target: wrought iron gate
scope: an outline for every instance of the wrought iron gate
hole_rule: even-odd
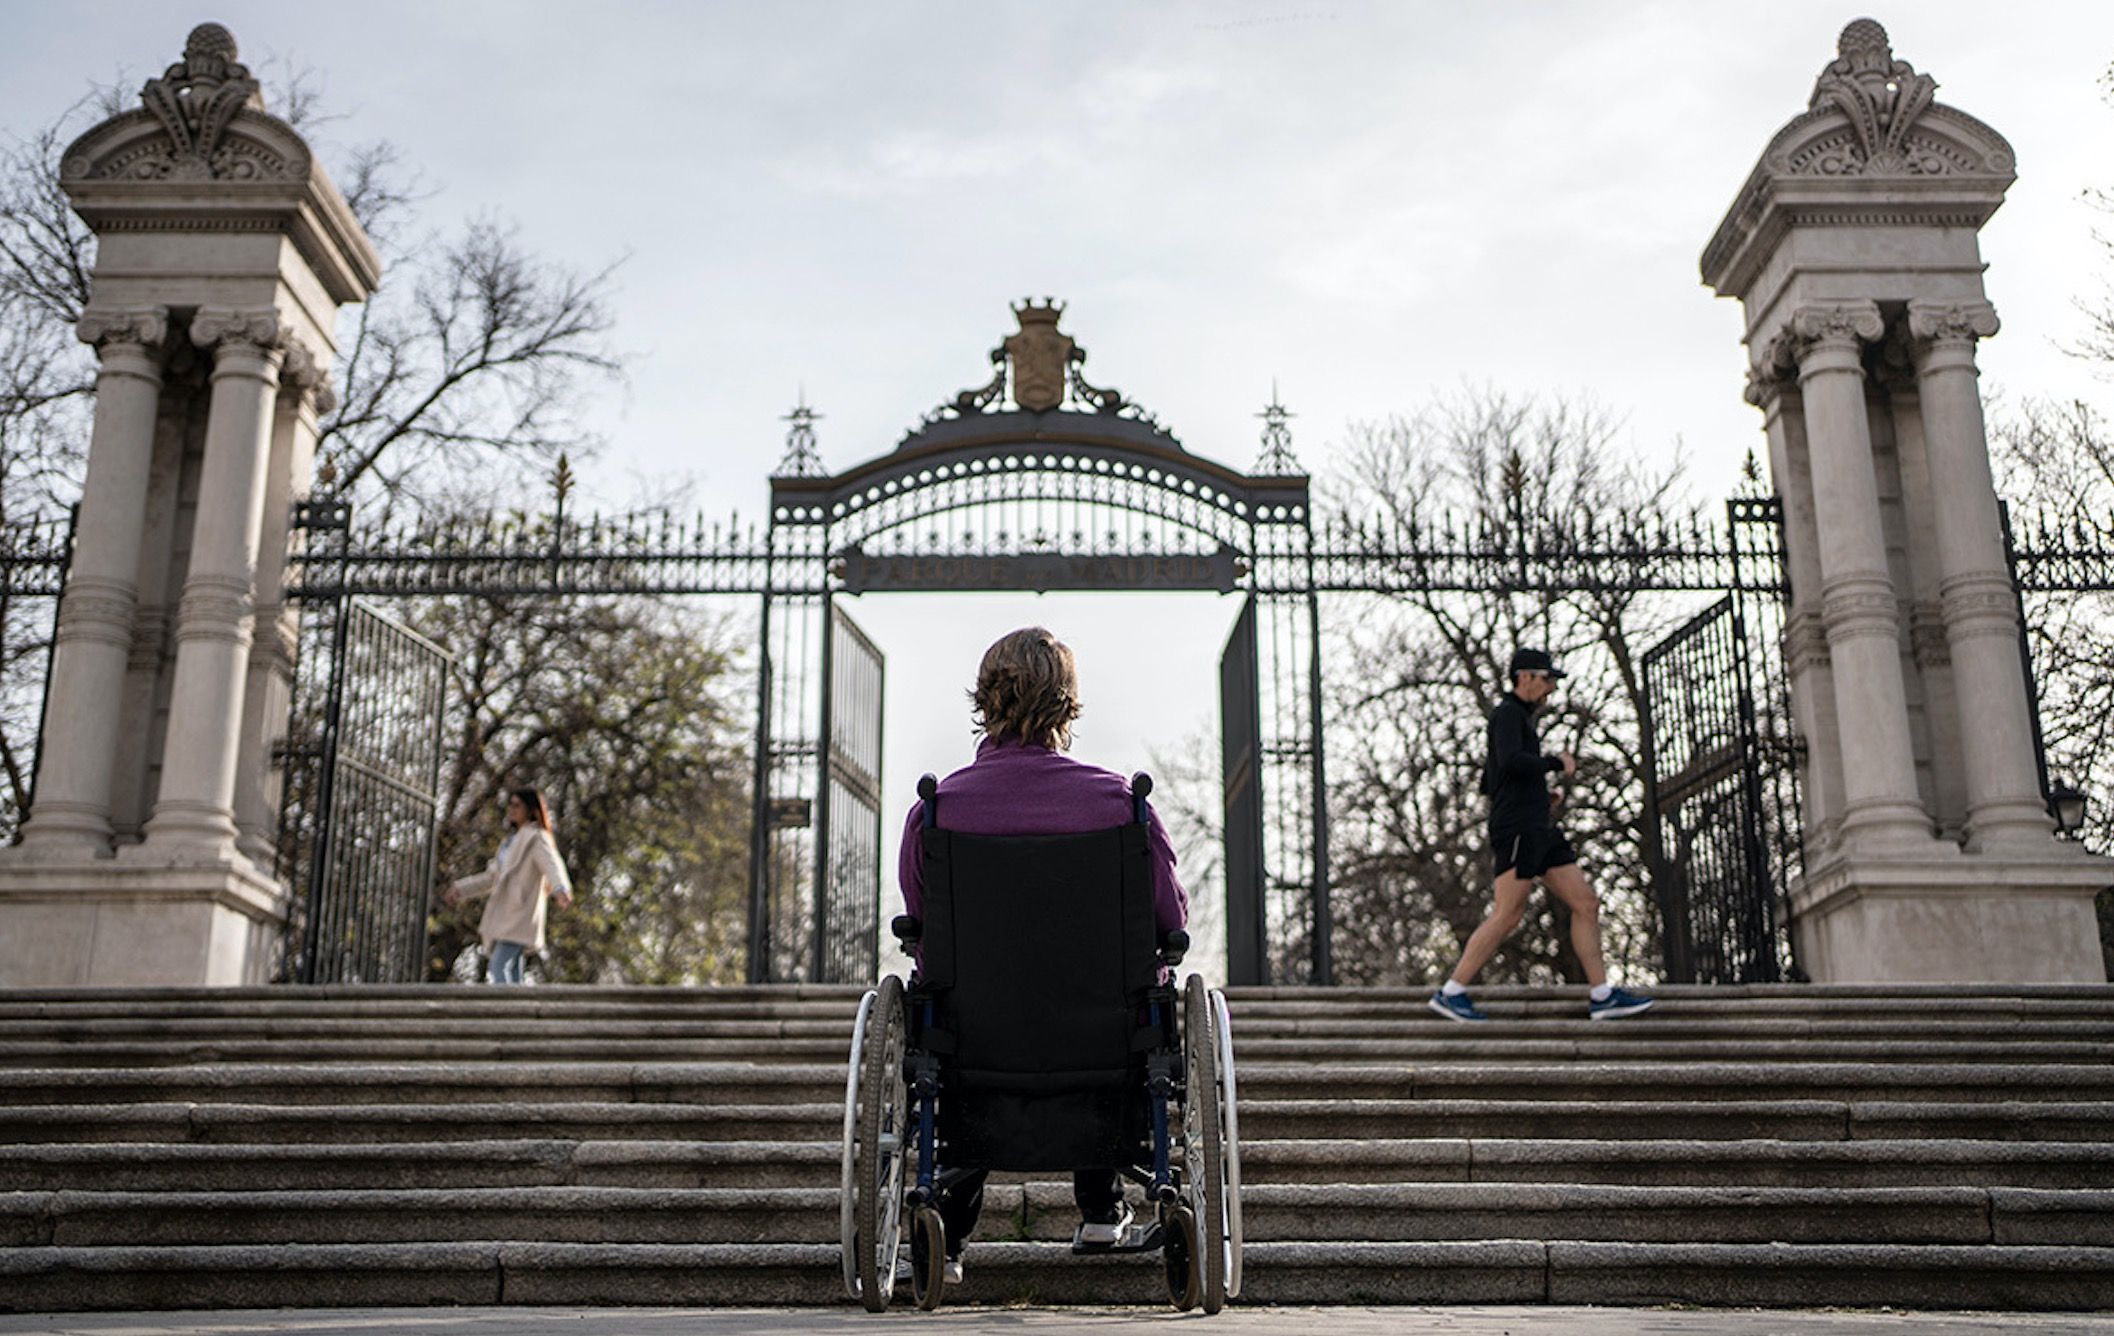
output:
[[[321,673],[299,684],[292,736],[316,739],[288,754],[279,846],[282,874],[295,892],[286,977],[306,983],[410,983],[424,978],[428,911],[434,884],[441,743],[449,654],[436,644],[358,600],[342,599],[332,606]]]
[[[1234,984],[1267,984],[1269,952],[1264,887],[1263,802],[1261,784],[1261,731],[1255,596],[1244,598],[1242,609],[1227,640],[1220,661],[1224,811],[1224,866],[1228,939],[1227,980]]]
[[[1784,976],[1784,948],[1777,915],[1777,885],[1765,832],[1763,760],[1750,664],[1748,632],[1738,593],[1722,597],[1643,655],[1647,853],[1661,924],[1667,980],[1721,984],[1780,981]]]
[[[875,977],[877,966],[882,828],[881,814],[882,730],[885,660],[877,646],[832,599],[823,647],[824,676],[829,686],[822,703],[826,753],[818,793],[821,837],[818,841],[811,978],[818,981],[863,981]]]

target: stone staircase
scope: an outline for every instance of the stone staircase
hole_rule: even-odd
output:
[[[2114,987],[1663,989],[1660,1008],[1635,1020],[1591,1025],[1572,998],[1498,987],[1477,993],[1493,1023],[1455,1026],[1424,1011],[1421,991],[1232,990],[1246,1168],[1246,1302],[1652,1303],[2074,1309],[2114,1306]],[[857,989],[414,988],[0,993],[0,1310],[435,1304],[838,1304],[837,1181],[843,1069]],[[1068,1185],[996,1179],[956,1302],[1162,1302],[1156,1258],[1073,1259]]]

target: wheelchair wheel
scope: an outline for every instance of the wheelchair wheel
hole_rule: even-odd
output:
[[[906,1166],[915,1152],[909,1133],[908,1094],[904,1078],[907,1019],[902,981],[893,975],[884,978],[865,1014],[854,1065],[855,1107],[846,1109],[855,1152],[846,1185],[844,1246],[851,1255],[847,1271],[856,1283],[856,1295],[870,1312],[886,1311],[893,1294],[901,1238]]]
[[[1200,1272],[1201,1252],[1198,1246],[1196,1215],[1186,1206],[1162,1207],[1161,1220],[1164,1233],[1163,1264],[1170,1301],[1178,1311],[1192,1311],[1198,1304],[1204,1291]]]
[[[911,1249],[913,1293],[917,1308],[926,1311],[936,1310],[942,1302],[944,1288],[945,1236],[944,1224],[936,1208],[928,1206],[917,1209],[912,1222]]]
[[[1185,1070],[1185,1095],[1183,1104],[1185,1196],[1194,1216],[1201,1306],[1208,1315],[1218,1313],[1225,1302],[1228,1272],[1226,1154],[1221,1121],[1215,1008],[1203,978],[1192,975],[1185,986],[1182,1030]]]

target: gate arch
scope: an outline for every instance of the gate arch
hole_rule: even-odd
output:
[[[786,454],[772,475],[761,630],[748,960],[753,982],[864,980],[876,971],[886,829],[880,807],[880,655],[839,601],[873,591],[1214,590],[1246,597],[1221,673],[1226,746],[1229,977],[1237,983],[1329,981],[1325,776],[1320,727],[1318,621],[1309,482],[1286,448],[1282,410],[1272,406],[1262,463],[1251,473],[1188,451],[1173,433],[1121,393],[1084,380],[1085,350],[1059,328],[1062,306],[1029,301],[1013,308],[1019,328],[991,352],[992,379],[941,404],[890,451],[833,474],[820,464],[810,409],[795,409]]]

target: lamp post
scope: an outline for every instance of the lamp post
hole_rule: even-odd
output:
[[[2057,833],[2063,837],[2073,839],[2079,838],[2084,828],[2088,812],[2089,801],[2086,794],[2068,783],[2058,781],[2051,786],[2048,797],[2048,807],[2057,827]]]

